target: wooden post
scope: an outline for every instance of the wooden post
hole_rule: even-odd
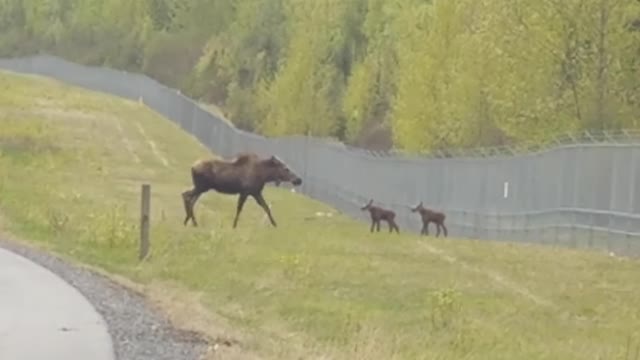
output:
[[[140,241],[139,256],[139,260],[143,260],[147,257],[149,250],[149,236],[150,214],[150,184],[143,184],[141,188],[141,208],[140,231]]]

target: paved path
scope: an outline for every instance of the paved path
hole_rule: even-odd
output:
[[[79,291],[46,269],[18,255],[0,248],[0,360],[115,360],[111,339],[103,319]]]

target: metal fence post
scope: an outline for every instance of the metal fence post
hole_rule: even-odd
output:
[[[638,157],[638,148],[634,146],[631,150],[631,161],[630,176],[628,192],[629,197],[629,201],[627,209],[628,213],[635,214],[635,209],[636,185],[636,177]],[[627,233],[632,232],[638,232],[635,226],[636,222],[630,218],[629,218],[627,226]],[[628,237],[627,239],[629,246],[634,248],[636,252],[639,251],[640,246],[632,246],[632,243],[635,242],[640,241],[640,239]],[[634,253],[635,256],[640,256],[640,253]]]
[[[577,200],[579,195],[579,189],[578,191],[579,183],[580,173],[579,161],[582,148],[581,147],[577,147],[574,153],[575,154],[574,163],[573,183],[572,190],[573,196],[572,194],[571,208],[574,209],[578,208]],[[573,227],[574,231],[572,231],[575,243],[579,241],[578,237],[580,237],[578,229],[575,225],[577,222],[577,216],[574,210],[572,213]]]

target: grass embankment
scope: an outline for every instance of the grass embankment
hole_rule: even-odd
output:
[[[48,80],[0,73],[0,206],[5,230],[29,243],[142,284],[167,311],[183,314],[181,321],[212,333],[227,332],[240,339],[243,353],[278,359],[323,357],[334,359],[636,359],[635,347],[640,341],[640,263],[591,252],[483,242],[427,239],[411,235],[368,234],[368,225],[339,216],[314,218],[315,211],[332,211],[327,206],[281,189],[267,188],[265,196],[272,204],[279,228],[271,228],[259,207],[250,199],[235,231],[231,227],[236,198],[208,192],[197,206],[200,228],[184,227],[180,192],[190,185],[189,166],[196,158],[209,154],[193,138],[140,104],[81,90]],[[152,256],[145,264],[136,261],[139,188],[143,180],[152,183]],[[207,311],[195,312],[198,303]]]

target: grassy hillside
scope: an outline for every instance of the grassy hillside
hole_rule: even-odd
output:
[[[368,234],[368,226],[337,214],[331,218],[314,216],[317,211],[333,211],[327,206],[281,189],[268,188],[265,195],[280,226],[272,229],[258,206],[249,200],[235,231],[231,227],[236,198],[212,193],[204,195],[196,209],[201,227],[182,227],[183,211],[179,193],[190,185],[189,166],[195,159],[209,153],[191,137],[140,104],[80,90],[48,80],[0,72],[0,210],[4,230],[28,242],[155,289],[152,294],[170,310],[198,304],[209,314],[181,320],[213,334],[223,331],[239,339],[242,351],[251,352],[262,358],[405,359],[638,359],[640,308],[640,263],[592,252],[512,244],[421,238],[411,235]],[[141,182],[152,183],[152,257],[144,264],[136,262],[139,189]]]

